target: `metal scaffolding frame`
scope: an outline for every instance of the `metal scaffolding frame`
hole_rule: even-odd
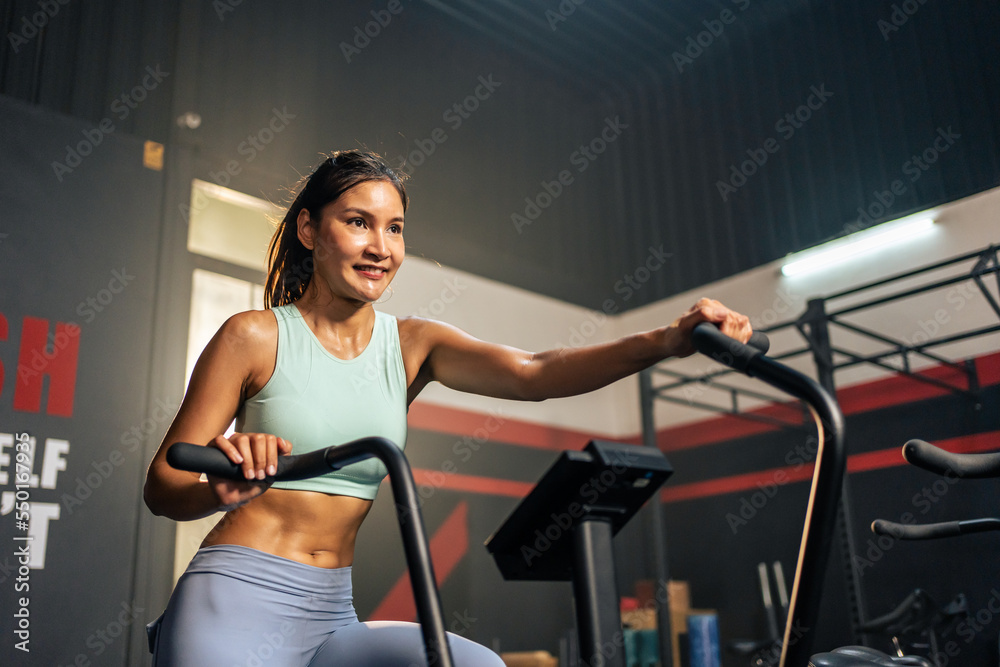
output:
[[[980,386],[974,362],[950,360],[933,350],[944,345],[1000,332],[1000,323],[936,338],[927,335],[926,341],[915,345],[845,320],[848,315],[972,280],[1000,321],[1000,303],[988,289],[986,281],[992,274],[1000,294],[1000,246],[993,244],[983,249],[872,282],[830,295],[809,300],[805,312],[795,319],[779,323],[762,330],[767,334],[794,327],[806,345],[772,356],[779,361],[810,354],[815,365],[818,382],[835,396],[835,371],[864,364],[869,364],[979,402]],[[656,446],[657,441],[653,414],[655,401],[661,400],[788,429],[808,430],[812,425],[803,409],[802,419],[794,422],[742,408],[740,397],[771,403],[787,403],[787,399],[727,384],[719,380],[735,372],[727,368],[695,376],[675,371],[661,365],[644,371],[640,376],[640,396],[643,430],[643,444]],[[859,578],[852,565],[855,555],[850,496],[845,479],[838,521],[838,537],[850,610],[853,641],[860,644],[863,640],[860,628],[865,619],[864,598]],[[972,265],[967,271],[915,287],[908,287],[839,308],[829,308],[830,303],[850,296],[864,296],[865,292],[893,285],[922,275],[955,267],[960,269],[964,262]],[[664,533],[662,503],[653,502],[647,516],[653,536],[658,585],[665,587],[668,576],[666,542]],[[830,327],[839,327],[856,335],[888,345],[889,349],[873,354],[857,353],[831,343]],[[676,391],[699,385],[729,394],[729,407],[724,407],[677,396]],[[961,382],[951,382],[914,371],[911,362],[915,357],[954,369],[960,374]],[[667,378],[666,382],[656,385],[656,379]],[[669,656],[663,665],[670,667]]]

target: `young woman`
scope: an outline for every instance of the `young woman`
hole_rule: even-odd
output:
[[[153,625],[156,667],[262,664],[270,666],[424,665],[423,643],[415,623],[360,623],[353,609],[350,577],[356,537],[386,470],[375,458],[306,482],[267,483],[280,455],[301,453],[366,436],[384,436],[402,447],[406,437],[406,408],[429,382],[437,381],[453,389],[500,398],[536,401],[591,392],[671,356],[691,355],[690,331],[698,323],[710,320],[730,336],[746,341],[752,333],[747,318],[704,298],[669,326],[599,345],[534,353],[481,341],[450,325],[418,317],[394,318],[372,308],[394,277],[404,257],[403,228],[408,199],[401,178],[374,153],[343,150],[323,162],[306,180],[271,241],[264,311],[243,312],[230,318],[207,346],[195,368],[185,398],[149,468],[144,491],[145,504],[156,514],[187,521],[222,511],[227,513],[207,538],[175,588],[166,611]],[[167,448],[178,440],[216,447],[242,468],[246,481],[235,482],[178,471],[165,462]],[[457,665],[502,666],[495,653],[459,636],[448,636]],[[227,438],[221,435],[235,416],[238,431]]]

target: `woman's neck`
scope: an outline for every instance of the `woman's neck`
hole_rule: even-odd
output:
[[[313,290],[307,290],[303,297],[294,303],[307,323],[324,346],[339,357],[352,358],[358,355],[364,350],[371,338],[375,320],[375,310],[370,302],[350,301],[331,294],[320,294]]]

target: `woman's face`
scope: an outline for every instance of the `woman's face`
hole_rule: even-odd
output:
[[[298,221],[298,235],[304,245],[313,251],[315,271],[314,276],[324,281],[334,295],[353,302],[376,302],[389,285],[405,256],[403,235],[404,213],[402,201],[396,188],[389,181],[368,181],[352,187],[322,209],[319,220],[311,220],[307,211],[300,213]]]

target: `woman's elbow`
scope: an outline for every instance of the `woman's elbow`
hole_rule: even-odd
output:
[[[143,489],[143,501],[150,512],[156,516],[164,516],[165,510],[154,488],[155,482],[148,473],[147,475]]]
[[[516,385],[513,391],[513,399],[526,402],[542,402],[552,397],[541,382],[539,378],[523,377]]]
[[[154,462],[148,469],[143,489],[143,501],[152,514],[169,518],[174,518],[171,514],[171,495],[169,481],[163,478],[163,473]]]
[[[554,397],[550,383],[546,381],[545,362],[544,356],[536,353],[530,356],[528,362],[523,365],[518,374],[515,391],[517,400],[529,402],[541,402]]]
[[[525,388],[520,391],[518,395],[518,400],[526,402],[541,402],[547,400],[551,397],[547,395],[540,389],[536,388]]]

